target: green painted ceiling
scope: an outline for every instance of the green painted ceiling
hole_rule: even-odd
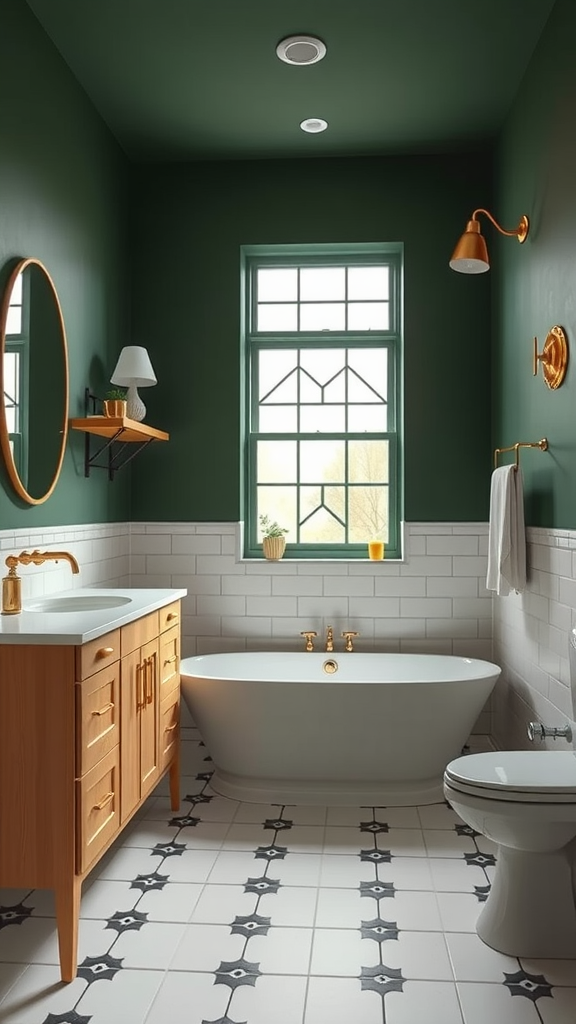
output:
[[[447,151],[485,145],[500,129],[555,0],[26,0],[128,156],[135,160],[245,159],[366,155]],[[299,33],[319,35],[328,48],[324,61],[307,67],[291,67],[278,61],[274,48],[283,37]],[[298,126],[307,117],[323,117],[330,125],[322,135],[306,135]]]

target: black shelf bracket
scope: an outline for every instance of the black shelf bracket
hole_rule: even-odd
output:
[[[85,432],[84,477],[89,477],[91,468],[107,470],[109,480],[113,481],[115,473],[129,463],[135,456],[152,442],[154,438],[147,438],[140,441],[122,442],[121,438],[125,428],[120,427],[117,431],[94,451],[92,451],[92,433]],[[102,400],[85,388],[85,417],[97,414],[97,406],[102,404]],[[107,456],[105,463],[96,461],[106,452]],[[130,453],[125,453],[128,448]]]

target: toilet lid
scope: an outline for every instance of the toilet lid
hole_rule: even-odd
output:
[[[556,794],[561,795],[576,794],[576,751],[495,751],[462,756],[449,763],[445,770],[445,781],[450,785],[477,790],[497,790],[501,798],[503,792],[523,794],[532,794],[536,797],[540,794]]]

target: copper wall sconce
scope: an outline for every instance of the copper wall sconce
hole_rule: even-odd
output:
[[[563,328],[557,325],[551,328],[545,340],[542,352],[538,353],[538,344],[536,336],[533,343],[533,375],[536,376],[538,372],[538,362],[542,364],[542,375],[547,386],[551,389],[557,389],[563,382],[566,373],[568,361],[568,346],[566,336]]]
[[[468,222],[465,230],[457,244],[449,264],[452,269],[461,273],[472,274],[483,273],[491,269],[485,240],[480,231],[480,224],[477,218],[477,214],[484,213],[501,234],[516,238],[522,244],[528,235],[529,229],[529,222],[527,216],[523,215],[517,227],[510,231],[503,229],[489,212],[482,208],[474,210],[471,218]]]

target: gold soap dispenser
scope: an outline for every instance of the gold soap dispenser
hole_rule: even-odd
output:
[[[17,575],[16,570],[19,559],[15,556],[10,556],[5,560],[8,567],[8,575],[2,579],[2,615],[18,614],[21,610],[21,578]]]

